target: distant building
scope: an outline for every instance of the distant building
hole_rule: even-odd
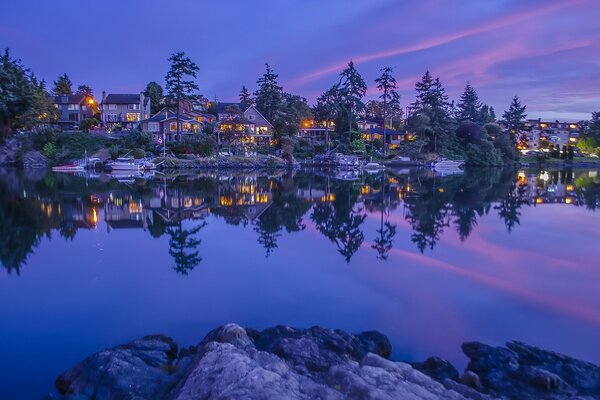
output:
[[[370,129],[379,128],[383,126],[379,123],[375,121],[366,119],[362,119],[357,121],[357,125],[359,129],[359,130],[364,131]]]
[[[538,149],[543,141],[555,145],[563,146],[571,144],[575,145],[579,139],[581,128],[579,123],[554,121],[555,122],[543,121],[540,119],[531,119],[524,122],[524,128],[522,133],[524,140],[522,147],[529,149]]]
[[[71,127],[77,125],[85,119],[92,118],[93,116],[93,110],[92,106],[96,100],[83,94],[76,94],[74,95],[67,95],[53,96],[52,99],[54,104],[58,111],[58,118],[57,123],[64,127]]]
[[[106,94],[104,91],[100,107],[101,113],[101,120],[104,127],[110,131],[118,127],[124,130],[132,129],[137,127],[141,120],[146,119],[150,117],[150,98],[145,97],[143,93],[137,94]]]
[[[385,139],[385,143],[388,148],[396,148],[400,144],[404,137],[404,132],[391,129],[386,129],[385,133],[386,137]],[[363,141],[364,140],[369,142],[377,139],[383,141],[384,128],[377,127],[375,128],[369,128],[362,132]]]

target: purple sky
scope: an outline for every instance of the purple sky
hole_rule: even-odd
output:
[[[528,105],[529,116],[556,119],[588,119],[591,112],[600,108],[600,0],[488,0],[484,1],[428,0],[416,1],[380,0],[331,0],[175,1],[105,0],[101,2],[85,2],[66,0],[59,2],[22,0],[6,2],[0,14],[0,46],[7,46],[41,77],[50,82],[65,71],[76,84],[87,83],[97,92],[139,92],[150,79],[163,83],[168,57],[172,51],[184,50],[201,68],[198,80],[202,93],[211,98],[234,100],[243,84],[254,90],[256,78],[262,73],[265,61],[273,65],[285,90],[308,97],[310,101],[336,81],[338,73],[348,60],[354,59],[370,88],[369,97],[376,95],[373,82],[382,66],[392,66],[400,85],[403,105],[413,101],[414,84],[427,68],[441,78],[451,96],[458,97],[467,81],[477,88],[482,100],[494,106],[499,116],[515,93]]]

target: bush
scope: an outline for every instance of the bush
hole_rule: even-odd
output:
[[[43,146],[43,150],[42,151],[45,157],[46,157],[51,160],[54,159],[55,153],[56,153],[56,149],[53,143],[49,142]]]
[[[124,137],[122,141],[123,147],[131,149],[134,148],[138,148],[147,151],[153,151],[154,145],[152,138],[152,134],[150,132],[142,131],[136,129],[131,131],[128,135]]]
[[[85,118],[87,119],[82,120],[80,124],[80,127],[82,131],[88,133],[92,127],[96,126],[99,122],[97,119],[93,118]]]
[[[134,148],[132,154],[135,159],[138,159],[145,158],[146,154],[146,153],[143,149],[139,148]]]
[[[33,149],[38,150],[43,150],[44,146],[49,143],[55,144],[57,139],[59,135],[59,131],[52,128],[43,128],[37,130],[32,133],[31,138]]]
[[[350,147],[353,152],[363,152],[367,149],[366,148],[364,140],[360,139],[354,139],[351,143]]]
[[[503,160],[516,160],[518,157],[518,153],[515,146],[510,137],[508,133],[501,132],[500,134],[495,137],[493,144],[495,148],[499,150],[500,153]]]
[[[465,156],[465,161],[467,165],[480,166],[502,166],[503,164],[501,153],[498,149],[496,149],[492,143],[486,140],[484,140],[478,145],[471,143],[466,146]]]
[[[173,143],[169,145],[170,150],[177,154],[194,154],[204,156],[208,156],[213,154],[216,149],[216,142],[212,136],[200,136],[200,137],[189,139],[185,139],[184,141],[178,142]]]
[[[110,156],[113,160],[119,157],[120,149],[120,148],[118,145],[114,144],[110,146],[109,151]]]
[[[456,131],[456,136],[463,141],[468,144],[470,143],[477,144],[481,143],[483,134],[482,133],[482,129],[480,125],[476,123],[469,121],[461,122]]]

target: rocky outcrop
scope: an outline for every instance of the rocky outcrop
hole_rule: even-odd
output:
[[[49,161],[43,154],[38,151],[29,151],[23,155],[22,160],[22,166],[27,169],[30,168],[47,168],[49,165]]]
[[[598,399],[598,367],[557,354],[543,351],[520,343],[510,343],[508,348],[496,348],[476,343],[465,344],[464,351],[472,360],[462,378],[451,364],[441,358],[431,358],[422,363],[409,364],[387,360],[392,350],[389,340],[377,331],[352,335],[343,331],[320,328],[298,329],[282,326],[259,331],[229,324],[212,331],[196,346],[179,350],[173,340],[164,336],[151,336],[95,354],[61,375],[54,383],[65,399],[155,399],[178,400],[207,399],[420,399],[485,400],[495,398],[528,399],[538,398],[561,399],[573,398]]]

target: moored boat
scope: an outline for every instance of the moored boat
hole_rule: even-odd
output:
[[[84,171],[84,168],[85,169],[83,165],[75,164],[63,164],[65,165],[61,165],[52,167],[52,171],[59,172],[73,172]]]
[[[107,165],[113,170],[137,171],[143,170],[144,169],[143,165],[132,157],[120,157],[115,160],[108,163]]]

